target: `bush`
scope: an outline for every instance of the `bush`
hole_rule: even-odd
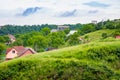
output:
[[[86,44],[84,44],[80,46],[69,47],[67,48],[53,51],[41,53],[41,54],[32,55],[24,57],[23,57],[6,62],[1,63],[0,66],[0,80],[107,80],[105,79],[112,80],[119,80],[120,78],[120,55],[120,42],[116,41],[114,42],[97,42]]]
[[[103,39],[107,38],[107,33],[102,33],[102,37]]]
[[[117,58],[120,58],[120,46],[118,45],[113,45],[115,46],[111,45],[107,46],[109,45],[107,45],[103,45],[105,46],[100,46],[89,48],[88,51],[90,57],[95,60],[96,59],[101,60],[105,60],[105,59],[110,57],[108,56],[112,56],[115,55],[117,60]]]

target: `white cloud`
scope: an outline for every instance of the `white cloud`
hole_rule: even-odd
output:
[[[73,0],[75,1],[71,0],[0,0],[0,23],[1,25],[6,24],[22,24],[20,25],[29,24],[46,24],[44,23],[53,24],[61,24],[81,23],[86,23],[91,21],[92,20],[112,19],[116,18],[120,18],[119,11],[120,13],[120,1],[118,0]],[[31,8],[32,7],[40,7],[44,8],[31,15],[26,17],[21,17],[16,15],[23,13],[27,8]],[[101,3],[111,5],[108,7],[104,8],[96,7],[92,7],[85,5],[83,5],[83,3],[87,3],[92,1],[95,1]],[[76,16],[72,16],[66,17],[67,16],[62,17],[58,17],[61,15],[66,12],[72,12],[73,10],[77,10],[74,15]],[[96,13],[92,12],[94,11],[98,11]],[[91,12],[91,13],[88,12],[92,11]]]

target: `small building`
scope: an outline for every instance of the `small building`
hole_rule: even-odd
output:
[[[53,29],[52,28],[51,33],[56,32],[57,32],[57,29]]]
[[[16,39],[13,35],[9,34],[8,33],[9,40],[10,38],[10,43],[12,43],[16,41]]]
[[[11,48],[8,48],[6,51],[6,60],[10,60],[17,57],[25,56],[31,54],[35,54],[36,53],[33,49],[29,48],[26,48],[22,46],[15,46]]]
[[[68,36],[72,35],[77,32],[77,30],[70,30],[69,34],[66,35]]]
[[[120,35],[119,35],[115,37],[117,38],[115,39],[120,39]]]
[[[58,27],[57,25],[57,30],[59,31],[64,30],[70,27],[68,26],[63,26],[59,25]]]
[[[96,24],[97,24],[97,21],[96,20],[92,20],[91,23]]]
[[[55,32],[62,31],[68,28],[69,28],[69,26],[65,26],[59,25],[58,24],[57,29],[53,29],[52,28],[51,33]]]

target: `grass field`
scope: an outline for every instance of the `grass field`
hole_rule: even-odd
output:
[[[119,80],[120,78],[120,40],[115,40],[117,41],[99,42],[93,42],[80,45],[76,46],[70,47],[65,48],[52,51],[45,52],[27,56],[19,58],[13,60],[0,63],[0,80],[83,80],[81,79],[90,80]]]
[[[96,41],[102,39],[102,34],[105,33],[106,33],[108,37],[114,36],[113,35],[113,34],[116,30],[117,29],[112,30],[114,29],[110,30],[110,29],[105,30],[107,29],[103,30],[100,30],[86,34],[80,37],[83,37],[88,36],[88,40],[91,41]]]

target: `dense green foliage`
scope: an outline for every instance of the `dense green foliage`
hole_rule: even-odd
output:
[[[43,28],[47,26],[51,29],[55,29],[56,27],[56,25],[50,25],[46,24],[44,25],[31,25],[33,26],[27,25],[22,26],[12,25],[8,25],[2,26],[2,28],[0,30],[0,35],[13,34],[20,34],[27,33],[33,31],[39,31]]]
[[[53,33],[50,32],[51,29],[56,29],[57,27],[57,25],[47,25],[49,24],[41,25],[34,25],[30,26],[26,25],[22,26],[12,25],[6,25],[1,27],[0,31],[0,35],[3,35],[1,36],[0,37],[0,43],[5,44],[11,41],[10,40],[5,34],[14,34],[15,38],[16,36],[16,41],[7,47],[18,46],[22,45],[26,47],[31,47],[37,51],[38,52],[44,51],[48,48],[57,48],[67,46],[75,45],[79,44],[93,41],[107,38],[109,37],[113,37],[113,38],[118,35],[120,35],[120,20],[118,19],[114,19],[116,20],[112,20],[102,21],[96,24],[91,23],[87,24],[73,24],[75,25],[70,24],[64,25],[66,26],[70,26],[70,28],[68,29],[63,30],[65,31],[60,31]],[[72,35],[68,36],[66,36],[70,31],[71,30],[75,30],[73,29],[78,29],[78,32]],[[85,35],[82,38],[82,40],[78,37],[82,35]],[[93,32],[97,30],[101,30],[99,34],[99,31],[94,33]],[[93,33],[93,34],[91,33],[92,31]],[[109,29],[111,30],[106,30]],[[106,32],[107,31],[109,32]],[[113,32],[110,32],[111,31]]]
[[[0,56],[3,52],[4,50],[5,52],[6,46],[5,45],[0,43]]]
[[[42,28],[49,27],[51,29],[56,29],[57,27],[57,25],[51,25],[46,24],[42,25],[30,25],[32,26],[28,25],[21,26],[15,25],[7,25],[1,26],[0,31],[0,35],[4,35],[11,34],[15,35],[16,34],[22,34],[27,33],[33,31],[38,31],[39,32]],[[78,29],[82,26],[81,24],[77,24],[75,25],[66,25],[71,27],[70,28],[71,30]]]
[[[7,46],[5,44],[1,43],[0,44],[0,62],[4,61],[6,50]]]
[[[104,39],[109,37],[113,37],[114,38],[115,36],[120,34],[120,29],[112,29],[108,30],[104,28],[102,28],[103,30],[96,31],[97,27],[96,29],[97,23],[96,25],[94,24],[86,24],[82,25],[80,24],[76,24],[79,28],[78,32],[72,35],[68,36],[65,36],[69,33],[70,29],[65,29],[64,31],[60,31],[52,33],[51,34],[49,26],[51,25],[45,25],[40,29],[38,29],[38,26],[32,26],[32,28],[29,26],[25,26],[23,27],[27,27],[27,28],[22,30],[25,30],[29,27],[31,30],[31,31],[26,33],[26,30],[25,33],[26,34],[17,34],[15,35],[16,39],[17,40],[13,43],[7,46],[9,47],[16,46],[20,46],[22,45],[26,47],[30,47],[34,49],[35,51],[40,52],[47,50],[49,48],[58,48],[67,46],[76,45],[84,43],[93,41],[98,40]],[[4,45],[8,42],[10,41],[8,37],[5,34],[4,36],[0,36],[0,43],[4,44]],[[22,27],[18,26],[17,27],[21,27],[17,29],[16,28],[16,26],[13,27],[12,26],[4,27],[10,29],[8,31],[14,32],[14,31],[10,31],[13,29],[11,28],[14,28],[13,30],[16,29],[15,32],[16,30],[17,31],[19,29],[21,30]],[[84,34],[86,35],[82,36],[82,41],[79,36]],[[105,22],[103,23],[106,24],[107,24],[111,21],[107,21]],[[40,30],[38,31],[34,31],[37,27],[37,30]],[[52,25],[51,28],[53,28]],[[49,27],[44,27],[47,26]],[[99,22],[98,24],[100,24]],[[104,25],[103,27],[105,27]],[[54,26],[55,28],[55,25]],[[9,28],[8,27],[9,27],[11,27]]]
[[[92,42],[93,41],[100,41],[106,38],[114,38],[115,40],[115,36],[120,35],[120,29],[103,29],[105,30],[100,30],[86,34],[80,37],[82,37],[86,39],[87,36],[88,41]]]
[[[120,78],[120,45],[120,40],[114,38],[118,35],[120,35],[120,20],[110,20],[102,22],[104,21],[95,24],[90,23],[88,24],[83,24],[67,25],[65,26],[70,26],[70,29],[66,29],[62,31],[59,31],[51,33],[50,30],[52,29],[56,29],[56,25],[38,25],[26,26],[28,25],[23,26],[7,25],[3,26],[0,30],[0,42],[0,62],[3,61],[5,54],[1,53],[5,53],[5,49],[8,47],[17,46],[21,46],[22,45],[26,47],[30,47],[34,49],[35,51],[40,52],[47,50],[49,48],[56,48],[54,49],[60,48],[64,48],[62,49],[61,49],[53,51],[45,52],[16,59],[6,62],[0,63],[0,80],[52,80],[83,80],[81,79],[90,80],[119,80]],[[16,38],[15,42],[8,45],[5,44],[11,40],[4,34],[9,34],[7,33],[14,34]],[[70,31],[70,30],[78,29],[78,32],[77,32],[72,35],[67,36],[67,35]],[[67,49],[62,47],[66,47],[67,45]],[[69,46],[73,46],[73,47],[68,47]],[[74,46],[75,45],[79,45],[78,46]]]
[[[20,45],[32,47],[34,49],[38,52],[44,51],[46,48],[58,48],[64,45],[66,41],[65,41],[67,37],[65,32],[64,31],[60,31],[52,33],[51,34],[49,28],[45,28],[47,27],[43,28],[40,32],[32,32],[22,35],[16,35],[17,39],[14,43],[9,46],[16,46]]]
[[[70,30],[81,30],[82,31],[81,34],[83,35],[84,34],[98,30],[105,29],[120,29],[120,19],[113,19],[115,20],[110,20],[98,22],[97,24],[90,23],[86,24],[79,24],[81,23],[77,24],[72,25],[74,24],[67,24],[64,26],[69,26],[70,28]],[[51,29],[56,29],[57,27],[57,25],[50,25],[46,24],[44,25],[31,25],[33,26],[27,25],[22,26],[12,25],[6,25],[1,27],[0,31],[0,35],[13,34],[21,34],[33,31],[39,31],[43,28],[48,27]]]
[[[116,19],[114,20],[110,20],[98,22],[97,24],[91,24],[93,23],[87,24],[83,24],[83,25],[80,29],[80,34],[83,34],[81,35],[88,33],[93,32],[97,30],[110,29],[120,29],[120,19]]]
[[[81,28],[81,30],[84,34],[89,33],[95,31],[95,25],[93,24],[84,24]]]
[[[39,54],[31,55],[24,57],[23,57],[6,62],[0,63],[0,80],[74,80],[83,80],[81,79],[90,80],[113,80],[119,80],[120,78],[120,45],[119,47],[120,43],[119,41],[116,41],[112,42],[96,42],[82,45],[65,48],[53,51],[45,52]]]

